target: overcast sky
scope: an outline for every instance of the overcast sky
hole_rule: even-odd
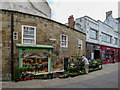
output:
[[[50,6],[52,10],[52,19],[59,22],[63,23],[63,24],[68,22],[68,17],[71,15],[73,15],[75,19],[78,18],[82,17],[86,15],[96,20],[99,20],[104,21],[106,17],[106,12],[112,10],[113,12],[113,17],[116,18],[118,17],[118,1],[120,0],[46,0],[48,1]]]

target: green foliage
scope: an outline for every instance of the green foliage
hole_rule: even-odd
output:
[[[79,74],[75,73],[70,73],[70,76],[77,76]]]
[[[20,77],[20,71],[19,67],[16,67],[14,73],[14,80],[17,79],[21,78]]]
[[[44,79],[44,76],[34,76],[34,79]]]
[[[32,71],[34,70],[34,67],[28,66],[26,67],[21,67],[20,70],[21,72]]]

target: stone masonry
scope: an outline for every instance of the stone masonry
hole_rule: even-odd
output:
[[[21,43],[22,34],[21,36],[22,30],[22,25],[24,25],[35,26],[37,30],[36,31],[36,44],[39,45],[50,45],[54,46],[54,48],[52,54],[52,63],[51,68],[52,66],[52,71],[65,68],[64,67],[64,62],[59,64],[55,69],[53,66],[56,62],[57,59],[61,60],[60,61],[64,59],[64,57],[69,57],[77,54],[78,53],[81,55],[86,54],[86,44],[85,40],[86,35],[83,33],[67,26],[52,20],[38,16],[28,14],[17,12],[13,12],[14,16],[14,32],[18,32],[18,40],[14,40],[14,67],[18,67],[19,65],[19,51],[17,47],[16,46],[17,42],[18,44],[22,44]],[[0,13],[1,16],[2,14],[2,19],[1,17],[0,21],[2,21],[2,57],[2,79],[5,80],[11,80],[11,11],[2,10]],[[68,36],[68,48],[61,48],[60,45],[60,35],[63,34],[64,34]],[[79,50],[78,47],[78,39],[81,39],[82,41],[82,50]],[[56,41],[52,41],[48,38],[52,38],[57,40]]]

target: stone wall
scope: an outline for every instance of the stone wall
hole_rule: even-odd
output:
[[[51,68],[52,66],[52,71],[65,68],[64,67],[64,63],[60,63],[56,68],[53,68],[53,65],[55,65],[57,59],[61,62],[66,56],[68,57],[78,54],[76,53],[80,53],[80,55],[86,54],[85,50],[86,48],[86,44],[85,40],[86,35],[76,30],[62,24],[42,17],[30,15],[30,14],[21,13],[17,12],[13,12],[14,16],[14,31],[17,32],[18,32],[18,40],[14,40],[14,67],[18,66],[19,64],[19,55],[18,57],[19,52],[17,46],[16,48],[16,43],[17,43],[21,44],[21,40],[22,34],[21,36],[22,30],[22,25],[26,25],[35,26],[37,30],[36,31],[36,44],[41,45],[50,45],[54,46],[54,48],[52,54],[52,63]],[[11,20],[10,11],[3,11],[1,12],[2,16],[2,51],[2,64],[3,76],[3,80],[10,80],[11,66],[10,60],[11,56]],[[68,48],[61,48],[60,45],[60,35],[63,34],[64,34],[68,36]],[[82,45],[82,50],[79,50],[78,47],[78,39],[82,39],[83,40]],[[56,41],[52,41],[48,38],[52,38],[57,40]]]

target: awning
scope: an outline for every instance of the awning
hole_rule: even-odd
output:
[[[41,48],[46,48],[53,49],[55,47],[48,45],[39,45],[27,44],[16,44],[17,47],[28,47]]]

